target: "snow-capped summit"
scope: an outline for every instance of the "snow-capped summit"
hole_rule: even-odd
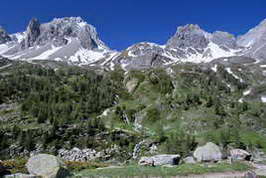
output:
[[[63,61],[72,64],[108,67],[112,69],[115,65],[119,65],[126,69],[130,69],[134,68],[139,69],[172,64],[182,62],[205,63],[221,58],[237,56],[246,56],[261,60],[266,60],[266,19],[253,29],[246,34],[238,38],[231,34],[226,32],[218,31],[211,33],[201,29],[199,25],[190,24],[178,27],[174,35],[163,45],[146,42],[137,43],[120,52],[114,51],[108,48],[100,39],[95,28],[79,17],[67,17],[63,18],[57,18],[47,23],[40,23],[36,18],[32,19],[24,32],[9,35],[6,31],[0,28],[0,55],[15,60],[24,60],[28,61],[37,60],[48,60]]]
[[[25,32],[11,35],[13,40],[11,44],[8,45],[8,49],[1,53],[2,55],[12,59],[25,60],[50,60],[65,61],[69,63],[76,64],[89,64],[109,56],[112,51],[100,40],[95,28],[91,25],[86,23],[82,18],[78,17],[68,17],[64,18],[57,18],[50,22],[42,24],[35,18],[30,21],[28,26]]]
[[[195,62],[193,63],[209,62],[214,59],[222,57],[228,57],[237,55],[241,48],[237,46],[236,39],[234,36],[226,32],[217,31],[213,33],[209,33],[203,30],[197,25],[190,24],[183,26],[177,28],[177,32],[169,39],[165,45],[160,45],[152,43],[146,42],[138,43],[129,47],[125,50],[112,61],[116,64],[121,64],[125,69],[138,68],[146,68],[156,66],[166,65],[181,62]]]

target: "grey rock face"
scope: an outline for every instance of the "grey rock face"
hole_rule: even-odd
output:
[[[34,19],[31,20],[27,28],[26,33],[26,37],[23,41],[21,45],[22,49],[32,47],[38,38],[40,34],[40,24],[38,20],[34,18]]]
[[[5,42],[11,41],[11,38],[5,30],[0,26],[0,44],[7,43]]]
[[[191,164],[195,164],[196,163],[195,159],[191,156],[184,158],[183,161],[184,163]]]
[[[139,165],[156,166],[169,165],[178,165],[180,160],[180,155],[170,155],[164,154],[166,155],[158,155],[150,157],[142,157],[139,162]]]
[[[44,45],[51,42],[56,46],[61,46],[66,44],[69,42],[69,38],[73,37],[78,38],[81,42],[82,46],[86,49],[93,49],[99,46],[104,46],[103,42],[99,40],[97,33],[94,27],[88,24],[79,17],[75,18],[73,17],[68,18],[55,19],[50,23],[40,24],[37,19],[32,19],[29,24],[27,28],[26,35],[26,39],[21,43],[22,47],[26,48],[38,45]]]
[[[244,178],[258,178],[257,174],[256,173],[252,171],[248,171],[244,176]]]
[[[171,48],[186,48],[190,47],[197,48],[201,49],[206,48],[209,42],[206,36],[208,35],[207,32],[204,31],[197,25],[190,24],[182,27],[178,27],[176,34],[167,42],[167,46]]]
[[[238,48],[236,41],[236,38],[231,34],[227,32],[226,32],[217,31],[212,34],[211,41],[220,46],[224,46],[223,47],[235,49]]]
[[[210,142],[205,145],[197,148],[194,152],[193,156],[197,159],[198,162],[205,162],[214,161],[218,161],[222,159],[222,153],[220,149],[216,144]]]
[[[63,159],[63,160],[72,161],[77,161],[84,162],[94,160],[100,157],[102,155],[94,150],[90,149],[84,149],[82,150],[78,148],[74,148],[70,150],[61,149],[58,151],[59,155],[57,155]]]
[[[11,35],[11,42],[4,46],[0,47],[0,54],[11,59],[36,60],[51,60],[62,61],[66,62],[70,64],[79,65],[86,65],[100,61],[104,64],[104,60],[108,60],[108,58],[113,56],[116,52],[111,50],[100,40],[95,28],[87,23],[79,17],[67,17],[65,18],[59,18],[47,23],[42,24],[41,25],[37,19],[32,19],[29,24],[25,32],[18,33]]]
[[[251,154],[248,152],[244,150],[240,149],[234,149],[230,150],[230,155],[232,160],[250,160],[251,158]]]
[[[244,50],[244,55],[258,59],[262,60],[266,60],[266,19],[259,24],[259,25],[252,29],[244,35],[239,37],[237,41],[237,44],[244,47],[248,48],[245,52]]]
[[[52,155],[44,154],[41,154],[34,156],[29,159],[26,165],[27,168],[29,173],[33,175],[49,178],[59,178],[66,177],[68,174],[66,167],[62,161],[56,157]]]

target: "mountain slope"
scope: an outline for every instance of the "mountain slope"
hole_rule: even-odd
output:
[[[243,53],[248,56],[262,60],[266,60],[266,19],[259,24],[259,25],[252,29],[244,35],[238,38],[237,43],[238,45],[243,46],[247,48]]]

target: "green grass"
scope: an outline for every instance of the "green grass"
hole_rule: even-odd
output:
[[[223,163],[220,163],[211,165],[195,164],[185,164],[175,167],[170,168],[166,167],[145,167],[133,165],[121,168],[114,168],[102,169],[86,170],[76,173],[75,172],[75,177],[129,177],[138,176],[142,177],[151,176],[159,176],[166,177],[182,175],[201,174],[219,172],[246,171],[250,169],[251,169],[248,165],[241,163],[227,164]]]

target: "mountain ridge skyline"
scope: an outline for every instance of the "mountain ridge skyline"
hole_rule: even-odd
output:
[[[145,42],[158,44],[159,45],[165,45],[170,38],[174,36],[180,27],[184,27],[190,25],[197,26],[202,30],[208,33],[223,32],[230,33],[228,34],[235,35],[233,36],[237,39],[251,31],[251,30],[257,26],[258,26],[264,22],[266,22],[266,17],[260,21],[254,26],[253,26],[248,29],[243,33],[238,33],[225,30],[227,29],[221,30],[223,29],[218,29],[210,31],[210,30],[204,28],[204,25],[201,25],[197,23],[193,23],[181,24],[177,25],[174,32],[167,32],[171,35],[166,37],[164,35],[165,40],[160,42],[146,40],[140,41],[138,41],[132,44],[130,44],[124,48],[118,49],[113,47],[109,45],[109,42],[104,40],[102,36],[102,33],[99,33],[99,28],[93,24],[87,21],[86,18],[85,18],[81,16],[67,16],[63,17],[55,17],[51,19],[49,20],[51,21],[41,21],[39,18],[33,17],[29,20],[27,24],[22,31],[15,31],[11,32],[6,29],[5,26],[4,26],[0,24],[0,28],[4,29],[7,33],[7,34],[12,35],[19,33],[22,33],[26,31],[30,21],[34,19],[36,19],[40,22],[38,23],[45,24],[54,21],[58,19],[71,18],[79,18],[88,24],[93,26],[97,31],[100,38],[110,49],[118,51],[122,51],[136,44]],[[108,31],[108,29],[104,30],[102,31]]]
[[[79,1],[65,1],[64,6],[59,2],[48,1],[35,3],[34,1],[30,0],[26,2],[2,2],[0,9],[0,25],[4,27],[9,33],[23,31],[28,22],[32,17],[36,17],[42,22],[48,22],[57,17],[81,16],[86,21],[96,27],[101,37],[111,48],[119,50],[124,49],[133,44],[144,41],[149,41],[161,44],[165,43],[175,32],[177,26],[188,24],[198,24],[209,33],[217,30],[230,32],[235,35],[244,34],[251,28],[258,24],[261,20],[266,18],[264,12],[265,2],[260,0],[239,2],[236,1],[232,2],[227,0],[220,2],[213,2],[209,0],[203,2],[193,1],[185,1],[181,0],[177,1],[158,1],[151,3],[147,1],[124,1],[118,0],[114,2],[98,2],[93,0],[89,2]],[[10,13],[15,11],[17,13]]]

